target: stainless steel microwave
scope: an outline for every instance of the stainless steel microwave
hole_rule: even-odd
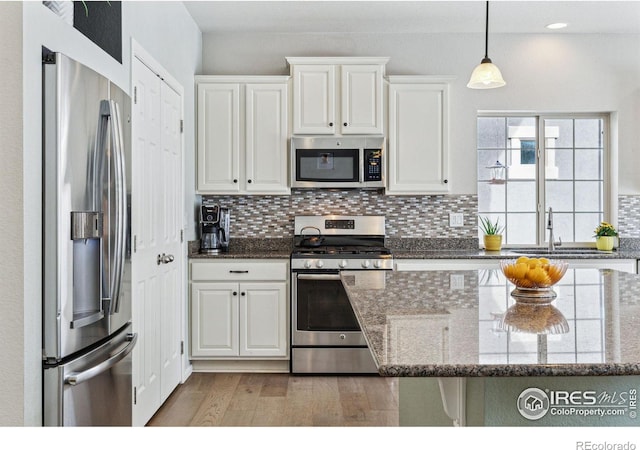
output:
[[[315,136],[311,137],[291,137],[291,187],[304,188],[385,188],[385,138],[380,136],[358,136],[338,137]]]

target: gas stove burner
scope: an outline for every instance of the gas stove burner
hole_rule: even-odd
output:
[[[324,269],[392,269],[392,251],[384,246],[385,233],[383,216],[332,216],[296,216],[294,220],[294,236],[292,257],[292,269],[297,270],[311,269],[315,270]],[[314,231],[313,237],[323,240],[321,245],[312,245],[308,235],[310,228]]]
[[[365,255],[369,256],[386,255],[391,253],[390,249],[382,247],[371,247],[364,246],[360,247],[319,247],[313,248],[299,247],[294,250],[294,255],[340,255],[344,256],[353,255]]]

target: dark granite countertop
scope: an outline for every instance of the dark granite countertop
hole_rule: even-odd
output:
[[[554,289],[558,296],[549,304],[532,306],[516,302],[510,294],[514,287],[498,270],[405,272],[389,271],[343,271],[341,275],[348,295],[381,375],[388,376],[434,376],[438,377],[507,376],[552,376],[640,375],[640,276],[612,270],[570,268]]]
[[[634,250],[616,250],[609,252],[592,249],[573,249],[565,248],[549,255],[545,249],[504,249],[498,252],[486,251],[482,249],[457,249],[435,250],[419,250],[397,249],[393,250],[393,255],[394,259],[495,259],[518,258],[524,254],[528,256],[543,256],[555,258],[570,259],[640,259],[640,251]]]
[[[291,239],[277,239],[273,238],[267,239],[232,239],[227,252],[216,254],[203,254],[199,252],[199,241],[193,241],[189,242],[189,252],[188,257],[192,259],[212,260],[219,259],[289,259],[292,251],[292,244]]]
[[[478,244],[476,239],[401,239],[393,238],[387,240],[386,245],[391,248],[395,259],[495,259],[516,258],[524,252],[529,252],[543,256],[534,249],[504,249],[500,252],[490,252],[473,247]],[[195,259],[220,259],[224,258],[241,259],[274,259],[289,258],[292,248],[292,238],[240,238],[231,240],[228,252],[215,255],[208,255],[199,253],[199,241],[190,241],[188,257]],[[558,253],[553,255],[554,258],[575,259],[640,259],[640,249],[635,246],[629,246],[609,252],[602,252],[591,249],[585,253],[585,249],[578,249],[574,252],[567,248],[561,248]]]

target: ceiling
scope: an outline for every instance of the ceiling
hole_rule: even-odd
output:
[[[437,1],[433,0],[413,1],[338,1],[291,0],[287,1],[184,1],[186,7],[203,33],[223,32],[328,33],[358,32],[393,33],[437,33],[484,32],[485,1]],[[631,33],[640,34],[640,1],[524,1],[494,0],[489,5],[489,28],[492,33]],[[560,31],[546,30],[545,25],[555,22],[566,22],[570,26]]]

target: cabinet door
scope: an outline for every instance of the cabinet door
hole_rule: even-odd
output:
[[[247,84],[245,93],[246,111],[246,118],[245,122],[246,130],[245,148],[246,154],[246,178],[244,189],[249,193],[281,193],[286,194],[290,192],[288,187],[287,140],[288,117],[287,112],[287,84]]]
[[[198,84],[197,139],[197,189],[199,193],[237,193],[240,189],[240,85],[233,83],[204,83]]]
[[[239,285],[235,283],[192,283],[191,290],[191,356],[196,357],[239,356],[239,332],[238,328],[239,314]]]
[[[447,93],[448,89],[446,84],[389,84],[389,135],[388,150],[389,160],[388,187],[386,193],[391,194],[419,194],[442,193],[448,191],[448,136]]]
[[[383,119],[383,65],[342,65],[341,70],[341,121],[340,126],[342,134],[384,134]]]
[[[245,356],[287,356],[287,308],[286,283],[242,283],[240,287],[240,340],[241,344],[240,355]]]
[[[296,65],[293,69],[293,134],[335,134],[337,129],[335,121],[335,65]]]

